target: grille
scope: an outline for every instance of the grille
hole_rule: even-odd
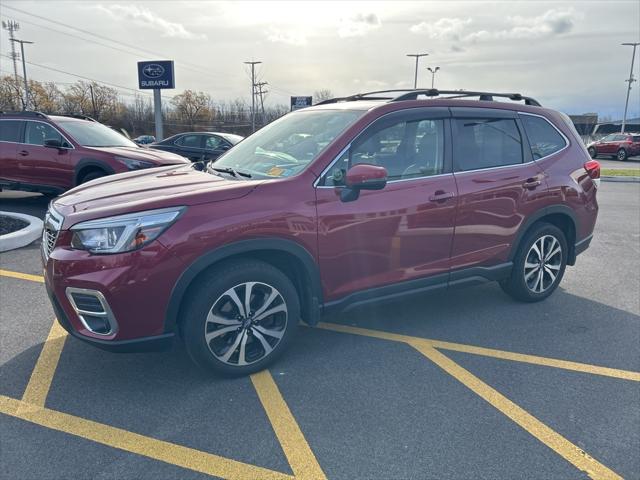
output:
[[[73,293],[71,294],[78,309],[83,311],[97,313],[105,313],[103,306],[99,299],[95,296],[91,294]]]
[[[42,242],[45,259],[47,259],[55,246],[56,240],[57,240],[58,232],[45,227],[43,234],[43,238]]]

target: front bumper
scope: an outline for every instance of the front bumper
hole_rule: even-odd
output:
[[[55,247],[47,257],[45,265],[45,286],[60,324],[73,336],[102,349],[118,352],[153,351],[165,349],[170,346],[175,335],[173,331],[165,330],[164,322],[171,293],[177,279],[184,269],[183,264],[158,242],[153,242],[143,249],[128,253],[111,255],[94,255],[67,247],[69,231],[61,231]],[[87,318],[83,318],[68,292],[98,292],[115,327],[102,334],[88,328]]]

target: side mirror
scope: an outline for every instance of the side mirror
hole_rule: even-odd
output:
[[[59,149],[63,148],[61,141],[57,139],[45,139],[44,144],[45,147],[50,148],[54,148]]]
[[[341,201],[348,202],[356,200],[359,196],[360,190],[381,190],[386,186],[388,175],[387,170],[383,167],[367,164],[357,164],[352,167],[346,172],[345,179],[345,186],[340,193]]]

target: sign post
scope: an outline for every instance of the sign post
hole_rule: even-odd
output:
[[[161,89],[171,89],[175,88],[174,61],[143,61],[138,63],[138,80],[140,89],[153,89],[154,93],[154,103],[155,135],[157,141],[163,140],[163,126],[161,96]]]
[[[291,96],[291,111],[297,110],[303,108],[308,107],[312,105],[312,96]]]

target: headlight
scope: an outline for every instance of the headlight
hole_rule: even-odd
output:
[[[120,162],[124,164],[128,169],[132,170],[136,170],[155,167],[159,165],[153,162],[127,158],[125,157],[116,156],[115,159]]]
[[[103,254],[120,253],[138,249],[154,240],[176,220],[186,207],[173,207],[104,218],[80,223],[70,227],[73,233],[71,244],[72,248],[87,250],[93,253]]]

